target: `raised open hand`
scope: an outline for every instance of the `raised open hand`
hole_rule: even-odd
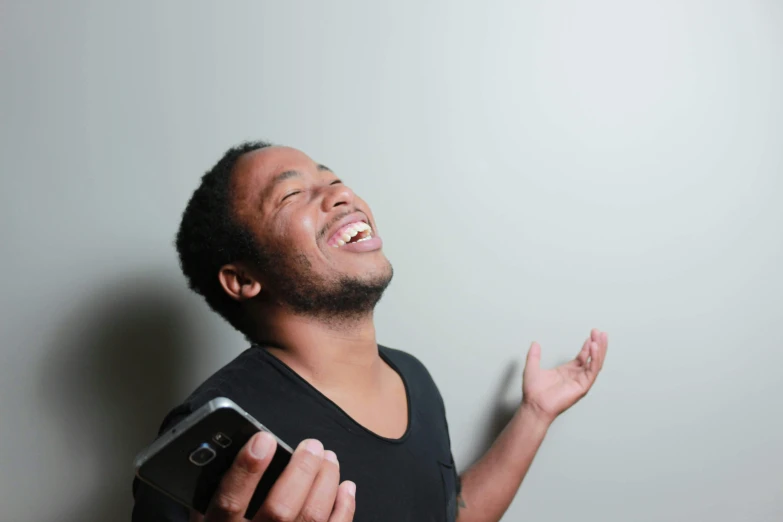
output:
[[[552,369],[544,370],[540,368],[541,346],[534,342],[529,350],[523,376],[523,404],[546,418],[551,420],[574,404],[589,391],[603,365],[607,350],[608,338],[607,333],[593,329],[575,359]]]

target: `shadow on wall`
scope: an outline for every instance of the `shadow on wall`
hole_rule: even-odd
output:
[[[72,511],[64,508],[60,520],[71,522],[94,520],[129,520],[132,504],[131,483],[133,476],[132,462],[137,452],[153,439],[166,412],[184,398],[182,391],[187,385],[186,379],[197,355],[190,345],[194,335],[189,329],[194,320],[181,291],[164,282],[163,278],[156,279],[143,275],[128,278],[121,284],[111,283],[74,309],[58,333],[58,337],[42,367],[43,400],[54,409],[49,413],[75,466],[73,479],[83,483],[76,487],[83,504],[74,506]]]
[[[521,385],[521,377],[519,361],[511,361],[506,366],[504,373],[498,381],[498,385],[490,404],[491,410],[478,439],[469,452],[468,465],[463,467],[462,470],[466,469],[480,458],[490,447],[511,419],[519,406],[519,398],[509,399],[512,391]]]
[[[522,373],[523,367],[518,359],[508,363],[504,372],[498,382],[498,386],[490,404],[491,410],[488,416],[484,429],[476,442],[470,450],[468,462],[470,466],[477,461],[490,447],[513,417],[519,407],[521,399]],[[563,365],[571,360],[566,358],[556,362],[555,366]],[[468,466],[460,469],[467,469]]]

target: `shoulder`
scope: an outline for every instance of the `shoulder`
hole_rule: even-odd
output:
[[[402,371],[406,373],[415,374],[419,376],[426,376],[427,380],[432,380],[428,370],[420,360],[408,352],[379,345],[379,352],[384,356]]]
[[[160,433],[173,426],[197,409],[211,400],[220,397],[226,397],[241,405],[245,402],[245,397],[250,393],[252,388],[266,384],[273,376],[274,371],[263,357],[262,350],[257,347],[250,347],[244,351],[201,383],[183,402],[171,410],[166,416],[160,428]]]

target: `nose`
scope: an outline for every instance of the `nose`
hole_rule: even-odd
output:
[[[327,187],[322,201],[323,211],[327,212],[338,206],[345,205],[352,205],[356,196],[351,189],[342,184],[338,184]]]

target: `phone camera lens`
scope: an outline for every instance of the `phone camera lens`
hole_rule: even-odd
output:
[[[217,432],[213,437],[213,441],[221,447],[226,448],[233,442],[228,436],[221,432]]]
[[[207,443],[203,443],[195,450],[190,454],[189,459],[191,462],[197,466],[203,466],[207,464],[215,458],[216,454],[215,450]]]

